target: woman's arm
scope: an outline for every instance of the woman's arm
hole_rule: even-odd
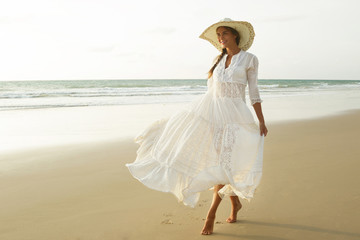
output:
[[[261,104],[262,103],[258,102],[254,104],[253,107],[255,111],[259,121],[260,133],[260,135],[262,135],[266,136],[268,131],[266,125],[265,126],[265,122],[262,112]]]
[[[254,104],[253,107],[256,113],[257,117],[259,121],[259,123],[265,123],[265,122],[262,111],[261,104],[262,103],[258,102]]]

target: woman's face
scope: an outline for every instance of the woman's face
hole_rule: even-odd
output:
[[[218,40],[221,45],[223,48],[227,48],[235,45],[236,47],[236,35],[234,35],[231,31],[224,27],[219,27],[216,31]]]

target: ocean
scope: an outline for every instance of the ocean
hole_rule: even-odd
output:
[[[152,79],[142,80],[75,80],[21,81],[0,81],[0,111],[9,110],[28,109],[91,106],[122,105],[138,104],[161,103],[171,103],[188,102],[194,100],[197,96],[206,92],[207,88],[207,79]],[[268,79],[259,79],[258,84],[261,98],[265,99],[299,95],[314,95],[336,91],[360,91],[360,80],[322,80]],[[248,87],[246,90],[246,97],[248,100]]]

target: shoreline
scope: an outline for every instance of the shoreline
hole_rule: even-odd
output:
[[[63,148],[71,148],[84,147],[92,145],[95,146],[98,144],[106,143],[123,142],[132,142],[136,134],[154,121],[164,117],[169,116],[175,112],[173,106],[162,104],[164,108],[161,110],[157,109],[156,112],[157,112],[154,116],[147,119],[142,122],[143,127],[138,126],[130,128],[131,132],[129,131],[125,134],[117,136],[113,135],[102,136],[92,140],[88,141],[84,141],[84,139],[73,141],[66,142],[62,141],[47,145],[36,145],[32,147],[28,148],[24,148],[5,151],[0,151],[0,169],[4,169],[4,159],[11,164],[11,160],[6,158],[13,156],[25,154],[30,153],[35,153],[52,149]],[[267,126],[269,130],[269,126],[279,126],[289,124],[293,124],[311,121],[324,120],[328,118],[339,117],[348,115],[355,114],[360,111],[360,109],[346,109],[340,111],[334,112],[330,114],[326,115],[313,116],[311,117],[300,119],[292,119],[273,121],[268,121],[265,119],[266,126]],[[180,108],[183,108],[184,104],[179,103]],[[101,109],[103,106],[98,106],[97,108]],[[161,104],[154,104],[159,107]],[[139,107],[143,107],[143,105],[139,105]],[[138,129],[135,131],[133,130]]]
[[[154,121],[170,116],[179,110],[184,109],[186,105],[191,104],[191,102],[183,102],[179,103],[158,103],[106,106],[70,107],[0,111],[0,155],[7,153],[34,149],[42,146],[47,147],[53,147],[58,145],[69,144],[87,143],[103,141],[107,141],[113,139],[133,137],[139,132]],[[282,97],[270,99],[263,98],[262,109],[266,124],[285,123],[291,121],[300,121],[308,119],[316,119],[320,117],[332,116],[344,114],[350,110],[359,109],[360,99],[360,94],[353,91],[348,93],[343,92],[334,94],[329,93],[317,95]],[[253,115],[255,122],[258,123],[255,111],[247,99],[246,103]]]

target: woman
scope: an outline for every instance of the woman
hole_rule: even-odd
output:
[[[195,207],[203,190],[214,189],[213,201],[208,213],[206,221],[201,233],[205,235],[212,234],[216,211],[223,197],[230,196],[232,207],[230,216],[226,221],[231,223],[236,221],[237,213],[241,208],[240,197],[250,201],[261,179],[264,141],[267,131],[261,107],[261,100],[257,84],[258,61],[256,56],[245,51],[251,46],[255,35],[250,22],[236,21],[226,18],[207,28],[199,37],[209,41],[221,52],[209,73],[207,83],[208,89],[206,93],[170,117],[155,121],[134,139],[139,145],[135,162],[126,165],[133,176],[148,187],[160,191],[173,193],[179,201],[190,207]],[[259,126],[255,123],[252,113],[246,104],[245,95],[245,86],[249,84],[249,98],[259,120]]]

